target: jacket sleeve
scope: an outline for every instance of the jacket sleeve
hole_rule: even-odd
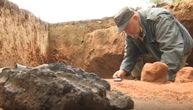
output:
[[[157,42],[159,43],[160,51],[164,53],[162,54],[161,58],[161,62],[163,62],[167,64],[169,68],[168,75],[168,79],[171,80],[175,78],[175,73],[180,69],[180,65],[182,62],[182,58],[184,53],[183,52],[184,48],[184,44],[183,39],[178,26],[177,25],[172,15],[168,15],[164,14],[160,16],[156,24],[156,28],[155,33]]]
[[[125,40],[125,44],[124,57],[120,67],[120,70],[122,70],[126,72],[128,76],[130,74],[134,67],[136,63],[138,56],[138,52],[140,51],[137,51],[137,48],[135,44],[132,39],[133,38],[130,38],[126,37]]]

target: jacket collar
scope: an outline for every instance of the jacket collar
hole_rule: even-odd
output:
[[[145,26],[146,28],[146,22],[145,18],[140,14],[142,13],[139,13],[140,19],[141,23],[140,21],[141,25],[141,26],[143,30],[142,38],[144,38],[146,35],[147,30],[146,30]]]

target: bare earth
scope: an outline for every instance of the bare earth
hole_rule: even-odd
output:
[[[121,82],[115,82],[111,79],[106,79],[111,85],[111,89],[113,90],[117,90],[121,91],[126,94],[130,96],[131,96],[135,103],[134,110],[193,110],[193,82],[185,83],[171,83],[159,84],[146,82],[130,80],[124,80]]]

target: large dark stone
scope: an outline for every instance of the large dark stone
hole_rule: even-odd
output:
[[[134,102],[127,96],[115,91],[110,91],[110,85],[104,80],[99,77],[93,73],[88,73],[80,69],[77,69],[65,64],[58,63],[56,64],[47,64],[36,67],[35,68],[21,67],[20,66],[15,69],[4,69],[0,74],[0,106],[5,110],[128,110],[134,108]]]

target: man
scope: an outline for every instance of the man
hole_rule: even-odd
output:
[[[135,79],[140,79],[141,71],[145,63],[149,62],[159,61],[168,65],[168,72],[167,79],[170,81],[174,81],[176,72],[186,64],[186,61],[191,52],[193,45],[193,41],[190,35],[183,25],[173,16],[166,9],[158,8],[151,8],[143,10],[143,9],[135,11],[127,7],[125,7],[118,13],[114,16],[114,20],[118,28],[118,32],[125,32],[125,47],[124,58],[118,71],[114,73],[113,77],[116,78],[118,77],[123,79],[125,75],[132,75]]]

